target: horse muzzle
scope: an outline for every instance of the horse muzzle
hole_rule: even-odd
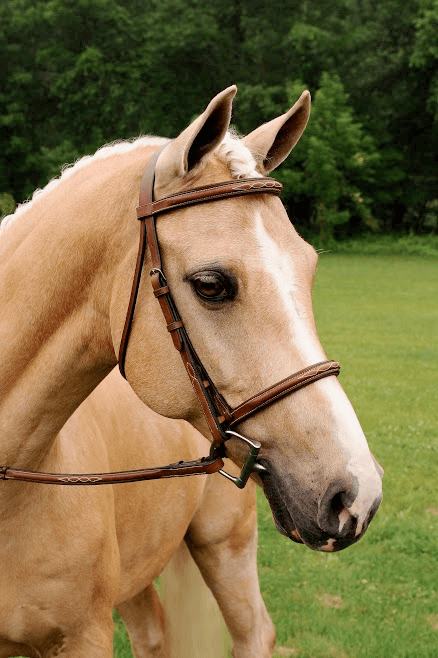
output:
[[[356,515],[350,512],[347,507],[352,501],[335,485],[329,487],[325,495],[318,498],[310,491],[304,492],[292,478],[288,478],[288,483],[283,483],[273,467],[267,460],[261,459],[262,464],[266,468],[259,475],[263,485],[264,492],[270,505],[276,530],[296,543],[302,543],[314,550],[329,552],[335,552],[341,550],[355,543],[362,537],[381,503],[381,495],[377,497],[371,506],[365,519],[360,522]]]

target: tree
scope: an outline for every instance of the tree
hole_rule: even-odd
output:
[[[288,109],[297,80],[305,80],[316,101],[309,128],[293,157],[297,168],[295,174],[289,164],[285,170],[292,213],[302,227],[339,237],[355,230],[379,226],[385,231],[431,231],[431,209],[438,196],[436,153],[438,149],[437,0],[337,0],[270,0],[127,0],[0,0],[0,190],[21,201],[59,172],[60,166],[111,141],[147,133],[175,136],[217,91],[237,81],[239,88],[233,120],[244,133]]]
[[[355,221],[374,229],[378,228],[378,224],[372,213],[372,201],[370,194],[379,158],[373,139],[365,132],[361,124],[354,119],[351,107],[339,77],[323,72],[319,89],[315,93],[310,120],[305,132],[287,164],[281,169],[280,178],[285,185],[285,193],[292,218],[306,230],[300,214],[309,215],[311,226],[318,231],[320,239],[325,242],[335,236],[339,227]],[[288,86],[290,105],[303,89],[304,85],[295,83]]]
[[[438,0],[423,0],[420,4],[420,10],[415,21],[415,40],[414,45],[410,59],[410,64],[415,70],[420,71],[423,76],[423,82],[429,91],[429,95],[427,103],[428,109],[433,113],[435,124],[438,124]]]

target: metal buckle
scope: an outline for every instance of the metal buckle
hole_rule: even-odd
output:
[[[267,469],[262,465],[256,462],[256,460],[262,444],[258,441],[249,439],[231,430],[228,430],[224,433],[231,435],[240,439],[250,446],[249,454],[248,455],[243,466],[239,477],[235,477],[227,473],[221,468],[218,472],[222,475],[233,482],[238,488],[243,489],[247,482],[250,475],[253,471],[261,473],[263,472],[267,472]]]

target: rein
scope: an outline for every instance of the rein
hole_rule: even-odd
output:
[[[315,364],[297,372],[253,396],[235,408],[231,408],[218,390],[206,371],[193,346],[180,316],[164,274],[156,228],[156,219],[159,214],[194,205],[252,194],[273,194],[278,196],[283,188],[280,182],[270,178],[260,178],[233,180],[191,189],[154,201],[155,166],[165,145],[154,152],[146,167],[141,185],[137,217],[140,222],[140,240],[131,293],[119,350],[119,369],[126,380],[125,361],[147,246],[151,255],[151,267],[150,274],[153,291],[160,305],[175,347],[179,352],[196,395],[200,403],[213,440],[210,455],[199,460],[188,462],[182,461],[168,466],[110,473],[84,474],[62,474],[40,473],[0,466],[0,479],[67,485],[111,484],[189,475],[219,472],[232,481],[240,488],[244,487],[252,471],[261,473],[266,471],[265,467],[256,461],[261,446],[260,442],[246,438],[233,430],[238,424],[279,399],[322,378],[339,374],[340,364],[335,361],[325,361]],[[235,478],[224,471],[225,442],[232,436],[244,441],[249,447],[249,453],[239,477]]]

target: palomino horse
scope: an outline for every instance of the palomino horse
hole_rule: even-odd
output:
[[[224,657],[225,636],[213,607],[208,610],[208,619],[202,610],[196,610],[195,627],[208,624],[211,634],[216,620],[218,646],[196,644],[187,629],[180,629],[180,610],[166,610],[181,586],[185,586],[184,606],[194,606],[193,598],[204,595],[189,560],[177,545],[185,539],[206,581],[214,592],[235,642],[233,653],[237,656],[271,656],[276,636],[258,588],[256,552],[257,551],[255,484],[241,491],[232,486],[220,474],[88,489],[12,484],[18,488],[12,504],[6,546],[1,546],[2,563],[8,576],[3,584],[0,603],[0,656],[75,655],[71,637],[64,638],[65,629],[86,623],[93,607],[112,593],[113,601],[107,601],[124,619],[136,658],[156,657]],[[51,470],[83,470],[90,467],[103,471],[120,466],[129,469],[139,464],[152,466],[180,458],[194,459],[207,452],[208,441],[185,421],[169,420],[150,411],[115,370],[91,394],[71,416],[42,462]],[[176,618],[176,628],[168,625],[153,583],[176,550],[179,569],[171,578],[165,574],[166,611]],[[108,649],[104,654],[102,637],[90,630],[85,656],[112,655]],[[251,604],[242,606],[242,598]]]
[[[306,91],[289,112],[262,126],[240,141],[227,134],[236,87],[230,87],[215,97],[201,115],[160,153],[155,169],[155,200],[219,182],[245,178],[245,191],[265,187],[267,192],[234,197],[224,193],[212,202],[176,208],[159,215],[157,231],[167,283],[156,294],[170,289],[193,345],[210,379],[203,386],[217,386],[224,410],[241,406],[244,400],[258,400],[261,388],[272,391],[275,383],[326,359],[317,337],[312,315],[311,292],[317,256],[292,228],[281,202],[268,191],[277,185],[257,182],[285,159],[302,134],[310,112],[310,96]],[[66,420],[116,364],[130,295],[139,231],[135,210],[144,169],[163,140],[146,138],[105,148],[67,170],[7,220],[0,242],[0,335],[2,340],[0,434],[2,465],[40,470]],[[278,529],[287,536],[317,550],[340,550],[360,539],[381,502],[381,470],[371,454],[355,414],[338,380],[332,375],[305,386],[241,420],[237,430],[261,444],[260,461],[265,469],[251,476],[264,488]],[[66,619],[58,616],[54,598],[67,598],[82,581],[80,562],[64,577],[59,532],[67,542],[92,553],[98,528],[94,527],[91,497],[111,494],[89,492],[81,495],[80,512],[70,527],[62,527],[65,493],[47,494],[45,519],[24,525],[19,511],[29,515],[34,501],[44,495],[19,484],[3,482],[0,490],[1,558],[8,567],[4,580],[0,634],[5,642],[20,644],[31,626],[40,655],[110,656],[112,627],[109,602],[117,598],[112,570],[117,568],[117,555],[109,551],[105,561],[94,565],[100,576],[92,597]],[[210,437],[208,418],[190,382],[173,344],[180,323],[166,324],[145,274],[141,280],[124,367],[129,383],[142,401],[161,415],[187,420],[206,437]],[[45,574],[40,598],[22,601],[23,573],[15,558],[45,541],[44,559],[38,572]],[[227,455],[239,465],[246,459],[242,441],[234,438],[227,440]],[[219,516],[225,511],[220,504],[211,512]],[[152,262],[148,253],[145,272]]]
[[[125,621],[136,658],[153,656],[183,658],[187,656],[221,658],[225,656],[223,631],[213,609],[195,609],[194,631],[201,636],[203,623],[212,633],[216,621],[218,646],[199,645],[188,629],[181,628],[182,611],[169,609],[178,590],[184,587],[184,608],[195,605],[191,599],[201,596],[205,605],[205,597],[191,565],[178,545],[185,538],[194,559],[215,596],[234,641],[233,654],[238,657],[271,657],[276,635],[259,590],[257,572],[257,532],[254,483],[241,492],[218,474],[207,476],[134,483],[100,491],[86,489],[61,491],[68,518],[44,518],[51,501],[40,501],[33,514],[38,513],[46,532],[58,534],[62,526],[71,534],[84,520],[76,507],[85,505],[90,518],[89,539],[78,549],[60,540],[58,567],[66,575],[79,560],[81,564],[81,587],[68,591],[68,601],[56,601],[64,617],[86,611],[102,582],[112,579],[115,597],[112,604]],[[208,452],[206,439],[186,422],[166,419],[145,407],[117,371],[113,371],[79,407],[60,432],[55,455],[46,465],[50,470],[95,468],[99,471],[169,463],[179,458],[194,459]],[[33,593],[27,585],[27,596],[38,597],[46,585],[47,573],[38,573],[46,548],[45,541],[39,548],[34,546],[26,566],[27,572],[33,574]],[[164,575],[166,612],[176,621],[169,628],[153,583],[175,552],[177,570]],[[46,496],[58,495],[58,488],[44,487]],[[100,655],[90,643],[88,655]],[[213,513],[218,507],[223,511],[220,515]],[[52,556],[48,568],[55,568]]]

